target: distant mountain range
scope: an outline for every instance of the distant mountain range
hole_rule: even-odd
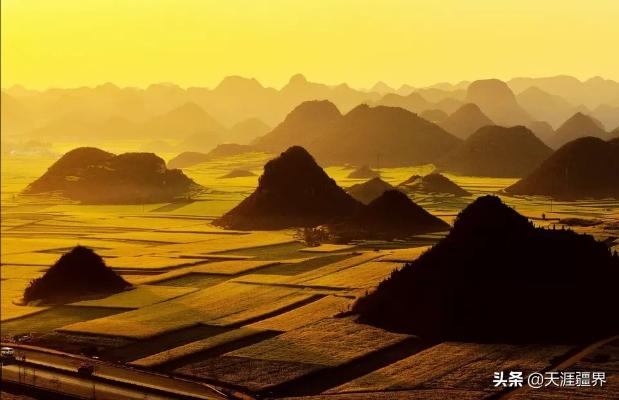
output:
[[[287,116],[283,122],[268,134],[257,140],[254,144],[257,150],[276,153],[294,145],[300,145],[310,151],[321,165],[351,164],[387,167],[423,164],[432,162],[459,144],[461,141],[438,126],[405,109],[394,107],[360,105],[344,115],[340,114],[334,104],[325,101],[317,102],[304,102]]]
[[[543,78],[518,78],[503,82],[493,79],[453,84],[443,83],[421,88],[404,85],[396,90],[380,81],[369,90],[354,89],[345,84],[329,85],[309,81],[302,75],[296,74],[280,89],[265,87],[255,79],[233,76],[226,77],[213,89],[198,87],[182,88],[173,84],[153,84],[146,88],[121,87],[108,83],[95,87],[34,91],[17,86],[2,89],[2,134],[29,133],[35,140],[46,134],[52,137],[107,138],[147,135],[150,127],[167,139],[178,138],[177,130],[184,135],[187,130],[219,133],[219,143],[234,142],[244,144],[266,132],[264,127],[278,125],[289,112],[303,102],[314,100],[329,100],[344,114],[361,104],[401,107],[418,114],[430,110],[440,110],[450,115],[466,103],[475,103],[488,118],[500,125],[509,126],[528,123],[533,120],[549,122],[554,129],[576,112],[586,113],[599,120],[611,131],[619,125],[619,83],[596,77],[585,81],[566,76]],[[175,116],[189,111],[188,106],[194,108],[188,122],[171,123]]]
[[[461,175],[495,177],[522,177],[533,170],[552,153],[551,149],[546,145],[529,130],[521,125],[509,128],[497,126],[486,126],[481,128],[452,151],[437,161],[436,165],[442,170]]]

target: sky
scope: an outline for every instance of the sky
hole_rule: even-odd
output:
[[[110,81],[120,86],[145,86],[160,82],[172,82],[184,87],[193,86],[213,87],[227,75],[254,77],[266,86],[282,87],[294,73],[303,73],[309,80],[333,84],[345,82],[355,87],[369,87],[379,80],[397,88],[404,83],[418,86],[447,81],[454,82],[494,77],[501,79],[522,76],[547,76],[566,74],[583,79],[596,76],[619,80],[619,0],[564,1],[549,0],[241,0],[1,0],[1,87],[18,84],[31,88],[93,86]]]

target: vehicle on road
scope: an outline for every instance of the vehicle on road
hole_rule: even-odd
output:
[[[85,376],[91,376],[94,372],[94,365],[88,364],[81,364],[78,368],[77,370],[78,374]]]
[[[0,352],[0,357],[3,364],[11,361],[15,360],[15,349],[11,347],[1,347]]]

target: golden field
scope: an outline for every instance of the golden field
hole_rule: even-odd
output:
[[[368,393],[388,391],[395,398],[422,398],[430,388],[436,396],[478,399],[489,395],[492,371],[503,369],[543,370],[574,349],[568,346],[540,347],[496,344],[426,343],[414,337],[380,330],[339,316],[348,310],[356,297],[371,289],[404,262],[414,260],[443,235],[421,235],[408,241],[386,242],[361,242],[348,245],[323,245],[312,249],[296,241],[294,230],[267,232],[223,231],[210,223],[254,190],[258,177],[219,179],[233,168],[247,169],[259,174],[268,154],[252,154],[210,161],[184,170],[190,177],[211,190],[191,203],[100,206],[59,203],[51,198],[22,198],[18,193],[48,167],[54,159],[2,157],[2,223],[1,230],[2,336],[29,333],[85,343],[101,342],[100,357],[131,362],[135,365],[207,379],[214,379],[253,390],[286,394],[292,385],[312,388],[316,398],[366,398]],[[17,305],[27,283],[40,275],[63,254],[77,244],[89,246],[136,288],[104,298],[86,300],[67,305],[46,307]],[[560,218],[573,217],[619,222],[619,201],[552,202],[544,198],[501,198],[540,225],[557,224]],[[498,191],[515,180],[448,176],[474,194],[467,198],[425,195],[413,197],[416,202],[449,223],[475,196]],[[395,186],[414,174],[431,172],[433,166],[381,169],[382,177]],[[340,166],[325,169],[343,188],[362,181],[345,178],[350,171]],[[597,226],[579,229],[605,239],[609,234]]]

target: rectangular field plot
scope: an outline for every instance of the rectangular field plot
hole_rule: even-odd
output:
[[[195,264],[201,262],[206,262],[206,260],[200,261],[202,260],[184,258],[170,257],[142,256],[128,257],[106,257],[105,260],[107,266],[115,269],[143,269],[147,270],[150,269],[158,270],[163,269],[168,269]]]
[[[219,261],[203,264],[192,268],[192,272],[197,273],[214,274],[235,275],[248,272],[260,268],[280,263],[276,261],[258,260],[257,261],[251,260],[231,260],[229,261]]]
[[[348,298],[335,296],[326,296],[326,297],[306,305],[276,316],[271,318],[266,319],[250,325],[248,327],[260,330],[269,330],[286,332],[294,330],[311,324],[322,319],[330,318],[341,312],[346,311],[353,300]]]
[[[103,299],[82,301],[70,304],[74,306],[98,307],[117,308],[129,308],[127,309],[139,308],[169,300],[197,291],[198,288],[186,287],[143,285],[136,288],[112,295]]]
[[[305,281],[303,285],[314,286],[346,288],[354,289],[359,288],[367,288],[376,286],[384,279],[389,276],[392,271],[401,267],[401,263],[377,261],[365,263],[333,273],[334,274],[326,275],[311,280]]]
[[[209,337],[189,343],[155,354],[131,362],[131,364],[143,367],[153,367],[193,355],[193,354],[205,352],[227,344],[231,342],[247,338],[262,333],[260,330],[249,328],[240,328],[225,332]]]
[[[2,328],[4,333],[4,326],[8,321],[40,312],[45,310],[49,307],[33,306],[24,306],[15,304],[14,301],[18,301],[23,296],[23,292],[29,283],[29,280],[25,279],[3,279],[1,282],[0,292],[1,302],[0,314],[2,323]]]
[[[243,357],[262,360],[293,362],[326,366],[337,366],[355,359],[369,353],[397,343],[406,339],[408,335],[392,333],[366,325],[356,323],[348,319],[324,319],[313,324],[302,328],[284,333],[274,338],[226,354],[226,356]]]
[[[15,254],[1,255],[1,263],[4,265],[34,265],[42,267],[48,267],[52,265],[60,258],[59,254],[50,253],[32,252],[25,253]]]
[[[175,370],[175,372],[200,378],[204,378],[241,386],[257,391],[306,375],[322,368],[322,366],[295,362],[277,361],[228,356],[220,356],[189,364]]]
[[[272,232],[253,232],[231,235],[227,234],[217,235],[208,235],[207,239],[203,234],[201,240],[191,243],[170,244],[153,247],[150,248],[150,254],[159,255],[164,253],[185,255],[186,254],[200,254],[207,255],[212,253],[216,253],[228,252],[259,247],[290,243],[295,242],[291,232],[285,231],[276,231]]]
[[[137,279],[133,281],[142,284],[149,284],[169,282],[170,280],[177,279],[190,275],[236,275],[279,263],[272,261],[233,260],[228,261],[217,261],[208,263],[206,262],[195,266],[179,268],[163,273],[144,277],[143,279]],[[216,278],[221,280],[226,278]],[[202,288],[202,285],[197,286]]]
[[[516,392],[511,398],[518,400],[526,400],[535,397],[543,400],[576,399],[615,400],[619,398],[619,339],[616,338],[589,352],[582,358],[571,365],[560,368],[556,368],[556,370],[574,371],[590,371],[605,372],[607,381],[602,387],[598,386],[564,387],[552,387],[552,390],[544,391],[530,389],[526,387]]]
[[[201,289],[213,286],[228,281],[230,277],[223,275],[213,275],[197,273],[190,273],[175,277],[157,281],[154,285],[188,287],[201,288]]]
[[[10,335],[8,336],[33,332],[43,333],[52,331],[65,325],[74,323],[103,317],[122,312],[122,310],[114,308],[88,307],[56,306],[55,307],[41,310],[35,314],[26,316],[8,321],[3,321],[0,326],[1,336]]]
[[[421,247],[407,248],[391,250],[389,254],[381,258],[381,261],[402,262],[410,262],[415,260],[422,254],[430,248],[430,246],[423,246]]]
[[[321,277],[330,275],[342,270],[371,261],[385,255],[385,253],[380,251],[375,252],[367,252],[352,256],[339,261],[334,262],[295,276],[290,279],[289,283],[294,284],[302,284],[317,279]]]
[[[252,257],[250,258],[265,260],[278,260],[302,257],[311,257],[310,254],[301,253],[300,250],[306,247],[306,245],[299,242],[293,241],[291,242],[284,242],[284,243],[237,249],[231,251],[214,253],[219,256]]]
[[[326,253],[342,251],[349,250],[355,247],[354,245],[350,245],[328,244],[323,244],[313,247],[307,247],[299,250],[303,252],[314,253]]]
[[[261,286],[226,282],[178,298],[109,317],[75,324],[63,327],[63,331],[117,336],[133,338],[147,338],[159,334],[201,323],[223,326],[238,324],[264,316],[268,316],[272,313],[294,307],[316,299],[316,294],[308,291],[277,287]]]
[[[2,265],[0,268],[0,279],[4,280],[15,279],[21,279],[29,281],[36,278],[41,276],[47,268],[40,266],[9,265]]]
[[[46,250],[67,247],[73,246],[76,244],[76,240],[66,239],[50,239],[36,238],[9,237],[5,232],[1,235],[0,244],[1,242],[0,250],[3,256],[10,254],[31,253]]]
[[[418,387],[452,390],[460,389],[475,390],[486,387],[491,390],[490,382],[494,371],[509,370],[526,371],[531,372],[540,370],[548,365],[551,359],[566,353],[572,347],[564,346],[483,344],[452,342],[445,342],[425,350],[328,391],[330,393],[347,393],[371,391],[413,389]]]

